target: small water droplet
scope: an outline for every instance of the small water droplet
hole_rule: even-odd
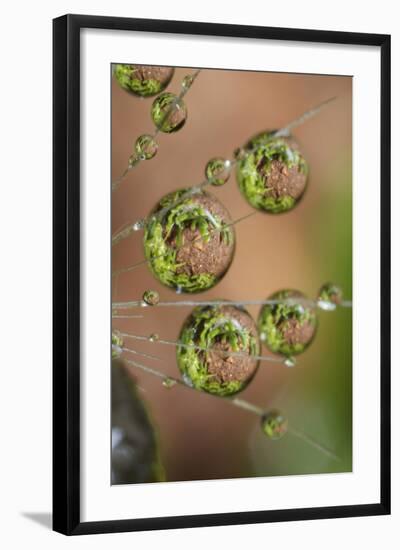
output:
[[[158,292],[153,290],[146,290],[143,295],[142,298],[143,302],[147,305],[152,306],[156,306],[159,302],[160,298]]]
[[[141,160],[148,160],[152,158],[156,155],[158,149],[158,145],[153,136],[147,134],[143,134],[136,140],[135,147],[135,152],[139,156]]]
[[[195,79],[194,75],[189,74],[184,77],[182,81],[182,88],[186,91],[191,87]]]
[[[273,440],[279,439],[287,433],[288,429],[288,421],[279,410],[271,410],[266,413],[261,419],[261,426],[264,433],[267,437]]]
[[[231,165],[230,161],[222,158],[213,158],[208,162],[206,166],[205,173],[207,179],[212,185],[216,186],[220,186],[225,184],[228,180],[230,176],[231,170]]]
[[[151,111],[151,116],[155,125],[161,132],[168,133],[176,132],[184,126],[187,116],[187,111],[186,106],[182,99],[173,94],[168,92],[165,92],[161,94],[154,100]]]
[[[325,311],[334,311],[337,306],[341,304],[343,295],[342,289],[338,286],[332,283],[325,283],[320,289],[318,293],[317,300],[317,304],[319,308]]]

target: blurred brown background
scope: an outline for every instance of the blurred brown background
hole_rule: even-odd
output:
[[[301,203],[291,212],[276,216],[260,213],[236,226],[237,243],[234,261],[225,278],[211,290],[193,297],[194,299],[221,298],[234,300],[263,299],[279,289],[294,288],[313,298],[323,282],[332,281],[342,286],[346,300],[352,297],[351,258],[351,192],[352,82],[350,77],[203,70],[185,97],[188,113],[186,125],[177,134],[158,134],[159,150],[155,158],[141,163],[130,172],[117,191],[112,194],[112,232],[116,232],[122,225],[147,216],[159,198],[170,191],[204,181],[204,168],[209,159],[216,156],[232,158],[234,149],[262,130],[280,128],[305,111],[335,95],[336,100],[293,132],[310,167],[308,187]],[[292,369],[264,361],[252,383],[240,396],[265,408],[278,407],[288,416],[290,424],[336,452],[341,461],[336,461],[290,434],[279,441],[268,441],[260,430],[258,418],[220,399],[179,387],[165,389],[157,378],[139,371],[135,375],[158,431],[161,457],[169,480],[185,480],[351,471],[351,309],[340,309],[332,313],[321,312],[319,329],[314,343],[298,360],[297,366]],[[140,134],[153,132],[150,110],[153,99],[134,98],[112,81],[112,180],[116,179],[125,169],[135,141]],[[112,327],[141,335],[157,332],[163,338],[176,340],[183,321],[191,310],[184,308],[147,308],[140,311],[144,319],[115,319]],[[151,274],[146,264],[120,277],[113,289],[113,300],[139,300],[146,289],[158,289],[162,300],[181,299],[172,291],[162,286]],[[137,232],[112,249],[113,270],[129,266],[143,258],[142,232]],[[208,189],[225,204],[234,220],[252,210],[239,193],[233,172],[229,181],[224,187]],[[164,362],[144,361],[170,375],[178,376],[174,348],[129,340],[128,346],[163,357]],[[182,78],[194,69],[177,69],[168,90],[179,94]],[[249,312],[257,318],[259,307],[248,307]]]

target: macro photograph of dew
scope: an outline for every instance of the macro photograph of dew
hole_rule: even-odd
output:
[[[215,68],[172,67],[113,63],[111,70],[111,185],[112,232],[110,242],[112,263],[111,282],[111,485],[298,475],[335,474],[352,471],[352,77],[346,76],[261,72]]]

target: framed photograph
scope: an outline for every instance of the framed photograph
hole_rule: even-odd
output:
[[[67,15],[54,20],[54,425],[54,530],[68,535],[390,514],[390,36],[353,33],[186,22]]]

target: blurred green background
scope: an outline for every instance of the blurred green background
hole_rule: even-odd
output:
[[[187,124],[176,134],[158,136],[159,150],[155,158],[135,167],[112,197],[112,233],[125,224],[147,216],[159,198],[170,191],[199,183],[204,180],[204,167],[209,159],[216,156],[232,158],[233,150],[261,131],[281,127],[308,109],[333,96],[337,99],[315,117],[292,132],[310,166],[308,188],[301,203],[291,212],[276,216],[260,213],[236,226],[237,244],[235,258],[225,278],[210,291],[193,297],[197,299],[262,299],[283,288],[298,289],[313,299],[322,283],[331,281],[341,286],[346,299],[352,298],[352,79],[347,77],[213,70],[203,70],[185,98],[188,110]],[[277,407],[289,418],[289,424],[335,452],[341,459],[336,461],[291,434],[278,441],[270,441],[263,434],[256,416],[234,407],[224,400],[179,387],[165,389],[158,378],[136,370],[129,370],[139,386],[138,394],[146,404],[156,431],[166,479],[171,481],[352,471],[352,316],[351,309],[340,308],[334,312],[320,312],[317,336],[308,350],[299,356],[295,369],[263,361],[254,380],[240,396],[264,408]],[[150,114],[152,99],[138,99],[123,91],[112,81],[112,180],[116,179],[125,169],[136,137],[153,130]],[[144,319],[115,319],[112,327],[140,335],[158,334],[163,338],[176,340],[183,322],[191,310],[182,308],[147,308],[140,311]],[[139,300],[146,289],[158,290],[162,300],[182,299],[154,279],[147,266],[119,276],[113,288],[113,300]],[[144,258],[141,236],[140,231],[112,248],[113,270],[128,266]],[[227,206],[233,220],[252,211],[239,192],[234,173],[225,187],[209,189]],[[130,342],[130,347],[160,356],[163,362],[143,361],[172,376],[178,376],[174,349],[153,343]],[[177,69],[168,90],[179,94],[181,79],[194,69]],[[259,307],[249,307],[248,311],[257,318]]]

